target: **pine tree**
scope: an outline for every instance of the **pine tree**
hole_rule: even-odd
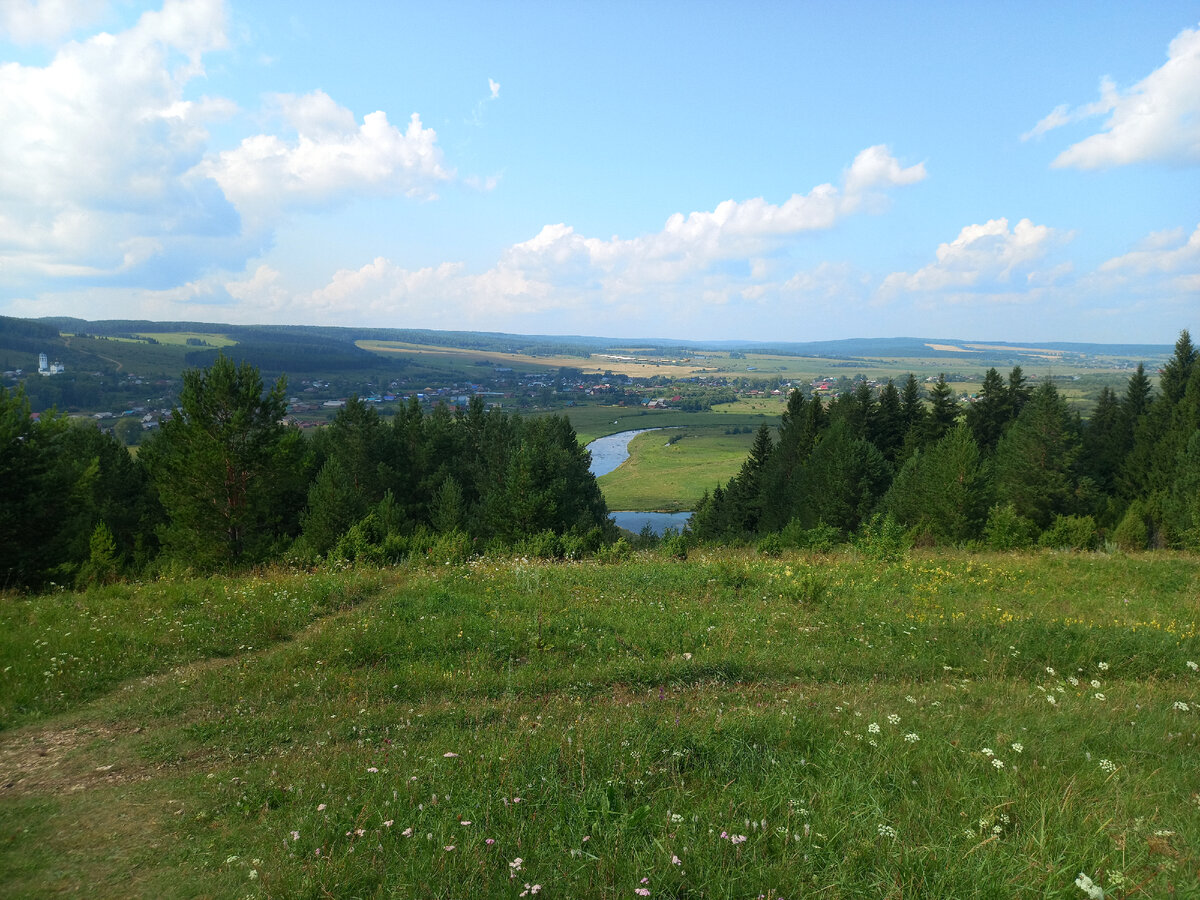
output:
[[[1078,423],[1051,382],[1045,382],[1038,387],[1016,421],[1001,439],[996,452],[994,482],[996,498],[999,504],[1011,503],[1019,515],[1032,520],[1042,529],[1048,528],[1055,515],[1074,513],[1074,495],[1077,482],[1076,464],[1079,451]]]
[[[993,452],[1010,420],[1011,406],[1005,382],[995,368],[990,368],[986,374],[977,399],[968,409],[966,419],[979,449],[986,454]]]
[[[1175,403],[1183,398],[1192,370],[1197,358],[1197,349],[1193,346],[1188,329],[1183,329],[1176,343],[1173,356],[1162,368],[1160,376],[1160,389],[1168,402]]]
[[[880,392],[879,398],[874,410],[874,414],[869,424],[868,438],[890,463],[894,464],[902,457],[905,432],[904,412],[901,396],[893,381],[889,379]]]
[[[943,372],[930,392],[931,407],[923,436],[923,446],[930,446],[943,438],[956,424],[959,413],[959,407],[953,391],[946,381]]]
[[[281,377],[270,391],[265,392],[258,369],[244,362],[239,366],[221,353],[209,369],[185,371],[179,406],[141,451],[169,521],[162,531],[164,546],[180,558],[204,568],[243,564],[263,560],[278,543],[294,533],[298,523],[302,485],[299,475],[303,441],[298,431],[281,424],[286,408],[286,379]]]

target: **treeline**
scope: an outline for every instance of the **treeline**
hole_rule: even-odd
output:
[[[393,561],[430,551],[459,560],[490,547],[530,548],[541,555],[588,552],[614,537],[604,501],[569,421],[556,415],[528,420],[484,408],[478,398],[460,412],[439,407],[426,415],[414,400],[388,423],[356,398],[310,440],[284,423],[286,379],[281,378],[267,391],[257,368],[219,355],[210,368],[185,372],[179,406],[134,458],[117,440],[90,425],[47,414],[35,420],[23,393],[0,390],[0,588],[93,582],[184,567],[209,570],[249,566],[273,560],[312,561],[328,558]]]
[[[793,391],[776,435],[764,425],[737,476],[703,497],[691,527],[697,539],[720,541],[766,540],[774,546],[812,546],[865,533],[898,532],[919,545],[978,545],[1004,549],[1034,545],[1086,548],[1107,537],[1124,548],[1172,547],[1200,549],[1200,364],[1186,329],[1162,371],[1157,392],[1140,364],[1121,397],[1106,387],[1087,423],[1071,411],[1050,380],[1031,387],[1018,366],[1005,378],[991,368],[976,399],[963,413],[944,377],[932,388],[927,406],[912,374],[899,389],[891,380],[877,394],[864,382],[826,407]]]

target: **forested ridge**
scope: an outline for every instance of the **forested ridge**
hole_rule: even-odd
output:
[[[1106,387],[1087,423],[1071,411],[1050,380],[1032,386],[1017,366],[1005,377],[991,368],[976,399],[963,413],[944,377],[932,387],[927,405],[912,374],[899,388],[890,380],[876,393],[864,382],[827,405],[793,392],[776,435],[765,425],[759,429],[752,451],[736,476],[704,497],[693,516],[692,529],[698,540],[766,540],[770,546],[815,546],[864,532],[929,545],[986,545],[996,550],[1041,545],[1087,549],[1106,536],[1127,550],[1154,547],[1200,548],[1200,372],[1196,349],[1185,329],[1154,390],[1142,364],[1130,378],[1123,396]]]
[[[345,560],[397,561],[417,551],[459,560],[493,545],[513,546],[534,537],[557,552],[594,550],[614,536],[603,500],[569,420],[559,416],[525,419],[499,411],[486,411],[477,397],[467,409],[454,412],[443,406],[425,414],[414,400],[388,423],[364,403],[352,398],[331,425],[307,441],[297,428],[284,425],[286,378],[266,389],[257,367],[219,355],[210,367],[186,372],[179,405],[134,458],[113,436],[55,414],[34,418],[21,391],[0,393],[0,587],[107,581],[128,574],[244,567],[272,560],[315,561],[332,553]]]
[[[399,561],[418,553],[454,561],[499,548],[544,556],[583,555],[611,546],[618,535],[569,419],[559,416],[525,418],[486,408],[478,397],[466,409],[422,411],[415,399],[389,421],[355,398],[310,440],[284,423],[286,378],[265,387],[258,367],[217,354],[209,368],[186,371],[178,407],[134,457],[111,435],[53,413],[34,418],[23,392],[0,390],[0,587],[99,582],[134,575],[246,567],[269,561]],[[963,411],[943,377],[924,399],[915,377],[874,390],[865,382],[827,404],[793,391],[777,431],[763,425],[739,474],[702,498],[680,550],[689,542],[758,543],[763,549],[822,548],[847,540],[1010,549],[1031,546],[1090,548],[1104,539],[1125,549],[1200,548],[1200,367],[1189,333],[1183,331],[1155,389],[1140,365],[1121,395],[1106,387],[1087,422],[1071,411],[1050,380],[1031,385],[1018,366],[1004,376],[991,369],[975,402]]]

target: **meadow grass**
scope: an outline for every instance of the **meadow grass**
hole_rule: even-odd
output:
[[[38,674],[26,705],[25,724],[0,733],[0,870],[5,897],[38,897],[75,890],[94,896],[235,897],[944,897],[1087,897],[1075,883],[1082,871],[1113,897],[1195,896],[1200,889],[1200,781],[1197,776],[1200,559],[1184,556],[918,554],[891,564],[856,558],[694,551],[686,563],[642,553],[618,565],[490,559],[463,566],[312,575],[192,583],[191,591],[269,604],[273,579],[321,609],[328,578],[342,578],[362,595],[299,630],[261,639],[220,659],[197,647],[191,663],[175,664],[168,653],[130,678],[64,700],[40,676],[49,658],[66,653],[58,631],[25,625],[51,613],[73,629],[95,624],[86,595],[59,594],[22,600],[22,639],[3,644],[3,665]],[[105,625],[132,635],[154,605],[152,584]],[[185,584],[158,584],[164,605],[178,609]],[[97,644],[95,656],[121,654],[121,640]]]
[[[629,444],[630,458],[614,471],[601,477],[598,481],[609,508],[619,510],[651,510],[675,512],[693,510],[704,492],[724,484],[738,472],[747,457],[755,437],[752,432],[727,434],[729,427],[706,426],[658,431],[636,436]]]

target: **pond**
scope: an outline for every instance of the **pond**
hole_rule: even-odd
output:
[[[621,432],[596,439],[586,446],[592,455],[591,473],[598,478],[615,470],[629,458],[629,443],[635,436],[651,431],[662,430],[660,427]],[[610,516],[618,526],[637,534],[648,524],[655,535],[661,536],[664,531],[669,528],[682,532],[692,512],[667,513],[639,511],[611,511]]]

